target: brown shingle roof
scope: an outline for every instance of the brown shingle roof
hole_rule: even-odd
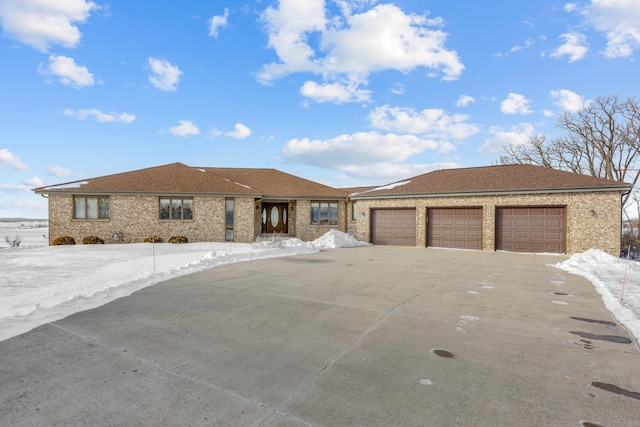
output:
[[[351,193],[344,190],[334,188],[274,169],[254,168],[202,168],[205,170],[226,179],[241,183],[257,190],[266,198],[345,198]]]
[[[136,194],[143,193],[186,194],[217,194],[260,195],[259,191],[222,178],[215,174],[179,163],[174,163],[165,165],[94,178],[33,189],[37,193],[72,192],[76,194],[87,193],[100,193],[111,194],[115,193]]]
[[[507,165],[456,169],[447,169],[435,171],[393,183],[373,190],[352,194],[352,198],[389,197],[404,197],[412,195],[442,195],[446,194],[530,192],[551,191],[590,191],[607,189],[621,191],[630,190],[630,184],[621,182],[531,165]]]
[[[225,168],[193,167],[178,163],[171,164],[54,185],[33,189],[37,193],[69,193],[80,194],[84,193],[123,194],[203,194],[238,195],[271,198],[346,198],[349,193],[273,169]]]

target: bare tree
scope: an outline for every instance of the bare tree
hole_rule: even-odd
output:
[[[532,137],[523,145],[511,144],[505,148],[505,154],[498,159],[497,164],[521,164],[525,163],[570,171],[602,178],[628,182],[635,186],[640,176],[640,169],[636,166],[640,159],[640,107],[634,97],[621,101],[618,95],[599,97],[576,112],[563,112],[558,118],[557,127],[565,131],[565,135],[549,141],[543,134]],[[628,193],[623,199],[624,205],[630,197]]]

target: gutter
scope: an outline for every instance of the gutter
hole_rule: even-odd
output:
[[[534,189],[524,190],[514,189],[504,190],[482,191],[443,192],[435,193],[416,193],[402,194],[392,193],[373,195],[362,193],[353,193],[348,197],[354,200],[377,199],[394,199],[417,198],[457,197],[474,196],[491,196],[508,195],[539,194],[577,193],[594,192],[601,192],[614,191],[619,192],[625,190],[629,191],[631,187],[627,186],[605,187],[579,187],[559,189],[558,188],[548,189]]]
[[[213,193],[191,192],[161,191],[148,192],[138,191],[120,191],[78,190],[44,190],[32,189],[34,193],[43,195],[56,194],[85,195],[99,195],[103,196],[116,195],[143,196],[207,196],[230,197],[262,197],[262,193]]]

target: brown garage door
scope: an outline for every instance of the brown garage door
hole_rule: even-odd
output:
[[[565,207],[518,207],[516,208],[498,208],[497,215],[497,228],[496,249],[520,252],[532,252],[565,253]]]
[[[416,213],[415,209],[374,209],[372,212],[372,243],[379,245],[416,246]]]
[[[428,211],[428,225],[427,229],[428,237],[427,241],[429,246],[450,248],[473,249],[482,249],[482,208],[430,208]]]

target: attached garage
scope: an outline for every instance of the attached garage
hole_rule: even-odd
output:
[[[416,246],[416,209],[373,209],[371,214],[372,222],[372,230],[371,235],[373,244],[382,245],[409,246]]]
[[[427,235],[427,245],[434,247],[454,248],[463,249],[482,249],[482,208],[429,208],[428,212]]]
[[[566,209],[562,207],[501,207],[497,209],[496,240],[496,249],[510,251],[525,252],[565,253],[566,219]]]

